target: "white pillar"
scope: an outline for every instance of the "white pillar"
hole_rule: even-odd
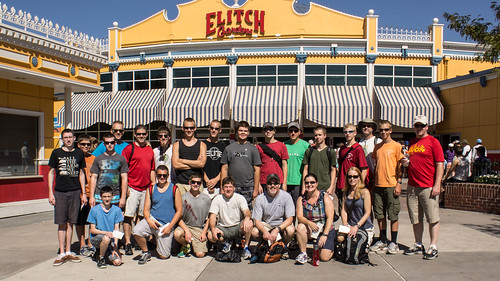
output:
[[[71,104],[72,93],[70,88],[64,88],[65,111],[64,114],[64,127],[67,128],[72,128],[72,116],[71,111],[72,113]]]

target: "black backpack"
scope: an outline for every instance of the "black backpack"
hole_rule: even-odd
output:
[[[345,263],[350,264],[369,264],[373,266],[375,265],[370,262],[368,254],[368,235],[365,229],[358,229],[357,233],[355,237],[346,237],[345,241],[335,246],[334,253],[335,258]]]
[[[222,248],[224,247],[223,243],[218,242],[217,245],[217,251],[215,255],[215,260],[221,262],[228,262],[237,263],[241,262],[241,260],[242,250],[235,247],[231,247],[231,250],[227,253],[222,252]]]

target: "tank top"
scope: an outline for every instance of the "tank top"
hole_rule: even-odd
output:
[[[200,150],[200,145],[201,141],[197,140],[195,144],[191,146],[186,146],[181,139],[179,142],[179,159],[193,160],[197,160],[199,156]],[[189,169],[187,170],[176,170],[176,178],[175,183],[185,184],[189,184],[189,179],[192,174],[196,172],[202,175],[202,169]]]
[[[159,192],[156,184],[153,188],[151,204],[151,208],[150,212],[153,217],[161,223],[165,224],[171,221],[175,214],[174,191],[174,186],[171,182],[166,191],[162,193]]]
[[[459,160],[459,162],[455,169],[455,174],[453,178],[456,180],[461,181],[467,181],[468,179],[469,173],[469,169],[470,165],[468,159],[464,157],[460,157]]]
[[[362,197],[361,196],[358,200],[352,199],[351,199],[347,196],[345,200],[347,209],[348,219],[348,223],[351,227],[352,226],[356,225],[363,216],[364,214],[364,201]],[[360,227],[363,229],[369,229],[373,228],[373,224],[370,217],[369,217],[365,223]]]
[[[324,201],[324,196],[325,192],[321,190],[319,196],[317,200],[314,204],[310,204],[307,199],[305,195],[302,198],[303,216],[310,221],[316,223],[320,222],[324,224],[326,223],[326,215]]]

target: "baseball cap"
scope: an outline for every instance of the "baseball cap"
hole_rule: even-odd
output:
[[[428,125],[428,121],[427,116],[423,115],[419,115],[415,116],[413,124],[414,125],[418,123],[425,125]]]
[[[273,173],[274,174],[270,174],[267,176],[266,183],[273,179],[278,181],[279,183],[280,181],[280,179],[278,175]]]
[[[292,128],[290,127],[295,127],[299,129],[300,129],[300,124],[299,126],[298,122],[292,121],[294,122],[290,122],[288,125],[288,129]]]

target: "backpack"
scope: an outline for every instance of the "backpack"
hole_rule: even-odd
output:
[[[231,247],[231,250],[227,253],[222,252],[222,248],[224,247],[223,243],[218,242],[217,245],[217,251],[215,255],[215,260],[221,262],[226,262],[237,263],[241,262],[241,260],[242,250],[235,247]]]
[[[276,241],[269,246],[268,241],[262,239],[257,246],[254,255],[251,260],[251,263],[257,263],[255,262],[264,263],[271,263],[276,262],[280,260],[285,250],[285,244],[281,241]]]
[[[374,266],[369,260],[368,251],[368,235],[365,229],[358,229],[357,233],[355,237],[347,237],[343,243],[345,244],[343,248],[339,246],[339,249],[343,249],[343,254],[337,254],[337,251],[333,254],[340,255],[343,262],[349,264],[365,264],[367,263]]]

